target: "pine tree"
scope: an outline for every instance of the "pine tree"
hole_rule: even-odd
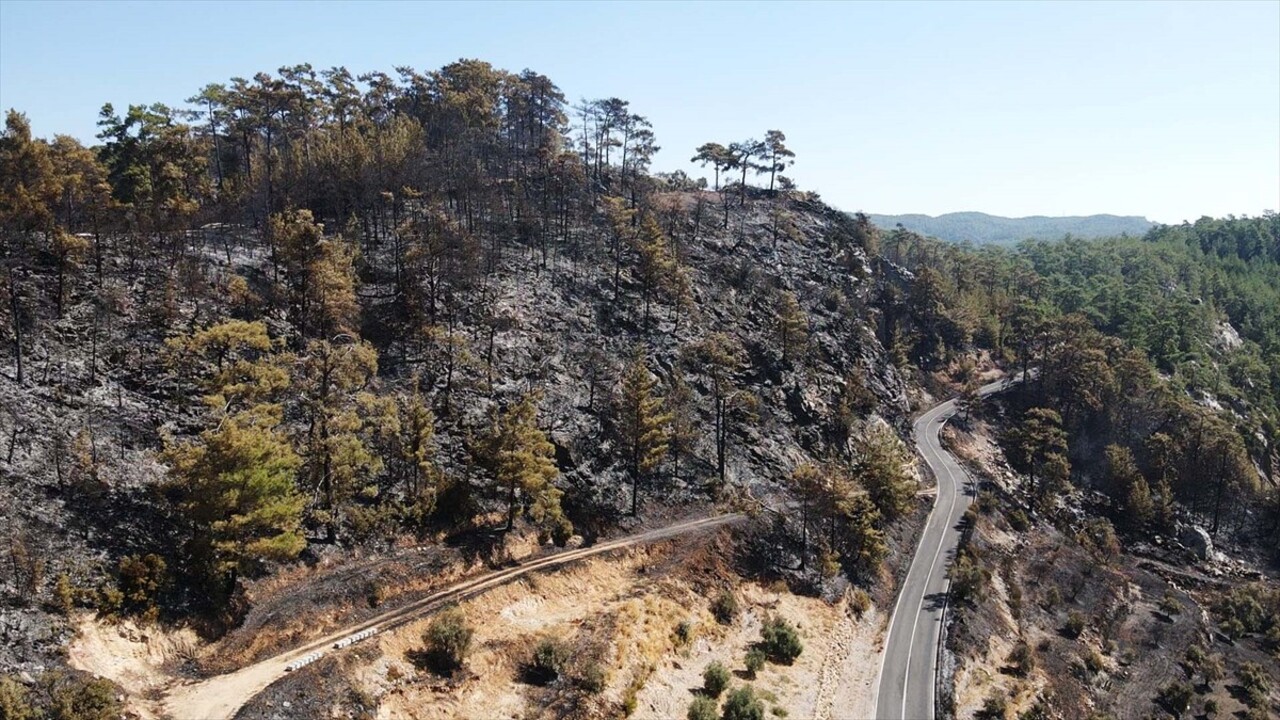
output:
[[[794,469],[789,478],[789,483],[800,504],[800,527],[801,531],[800,570],[806,570],[809,544],[809,527],[816,514],[814,505],[822,506],[827,487],[823,472],[816,466],[810,463],[805,463]]]
[[[26,115],[11,110],[6,117],[5,128],[0,137],[0,237],[3,241],[3,254],[0,259],[4,267],[16,369],[16,380],[21,385],[24,379],[23,335],[27,312],[23,302],[24,294],[20,285],[36,252],[35,245],[40,234],[50,235],[53,228],[54,216],[51,208],[60,190],[48,148],[44,141],[33,140]]]
[[[635,248],[638,259],[638,274],[641,282],[645,327],[649,325],[651,303],[654,295],[659,292],[674,294],[677,268],[670,251],[670,242],[652,214],[646,214],[641,221],[639,233],[634,235]]]
[[[209,580],[221,576],[227,584],[215,589],[225,594],[233,588],[239,573],[251,571],[264,561],[285,561],[297,556],[305,546],[300,517],[305,503],[294,482],[301,461],[278,426],[261,415],[254,418],[227,418],[215,428],[203,432],[197,442],[170,442],[163,453],[179,496],[179,506],[194,528],[190,552]]]
[[[698,438],[698,419],[694,402],[693,390],[685,380],[681,372],[677,371],[671,376],[670,387],[663,402],[671,417],[669,425],[669,445],[673,468],[672,475],[677,480],[681,479],[681,461],[692,453]]]
[[[1125,447],[1113,444],[1107,446],[1105,450],[1108,490],[1115,502],[1123,508],[1123,521],[1132,528],[1138,530],[1145,528],[1154,519],[1155,509],[1149,484],[1138,468],[1132,451]]]
[[[685,360],[710,376],[712,387],[714,434],[718,480],[721,485],[727,481],[728,442],[733,419],[740,417],[749,417],[753,414],[754,404],[749,396],[734,386],[734,376],[743,366],[745,351],[737,340],[723,333],[712,333],[688,348]]]
[[[765,161],[762,167],[770,173],[769,193],[773,193],[777,174],[783,171],[794,162],[795,153],[785,146],[786,135],[781,131],[777,130],[768,130],[763,143],[762,155]]]
[[[1063,429],[1061,416],[1052,409],[1037,407],[1027,411],[1021,421],[1006,431],[1003,440],[1010,463],[1018,471],[1027,474],[1031,494],[1037,495],[1037,481],[1042,480],[1042,484],[1057,485],[1066,481],[1069,474],[1069,465],[1066,460],[1067,444],[1066,434]]]
[[[909,509],[916,490],[916,482],[911,470],[911,456],[902,440],[886,425],[877,423],[867,428],[862,436],[855,440],[854,459],[854,468],[856,475],[873,503],[883,517],[891,521],[902,515]]]
[[[292,360],[291,356],[276,352],[279,346],[270,338],[265,323],[229,320],[166,341],[166,363],[203,393],[202,402],[219,418],[265,414],[271,418],[278,410],[277,403],[291,380],[287,366]]]
[[[728,148],[718,143],[709,142],[697,147],[697,153],[690,161],[700,163],[704,167],[709,164],[714,168],[714,190],[719,193],[720,187],[720,171],[729,169],[733,163],[733,158]]]
[[[805,346],[808,340],[808,317],[791,291],[782,291],[779,295],[777,315],[777,337],[783,363],[787,365],[794,357],[802,362],[805,355]]]
[[[330,237],[325,235],[324,226],[315,222],[310,210],[290,210],[271,216],[268,236],[271,242],[273,264],[286,274],[290,316],[294,323],[299,338],[318,337],[328,339],[342,333],[355,333],[359,309],[356,299],[355,251],[342,236]]]
[[[493,475],[498,487],[505,490],[507,505],[507,530],[511,530],[522,507],[529,517],[560,544],[572,534],[572,525],[562,511],[560,502],[563,492],[552,485],[559,473],[554,457],[554,446],[537,425],[537,393],[526,395],[502,412],[494,414],[489,430],[478,445],[478,459]]]
[[[319,494],[320,506],[318,515],[325,525],[329,542],[336,540],[338,519],[341,507],[355,492],[358,479],[376,474],[382,469],[382,461],[372,450],[372,437],[386,417],[387,409],[370,390],[369,386],[377,372],[377,352],[366,342],[331,342],[327,340],[311,340],[296,364],[292,387],[297,390],[298,408],[303,421],[303,429],[297,440],[304,460],[303,467],[304,484]]]
[[[394,432],[391,449],[384,463],[401,482],[406,500],[421,516],[435,511],[438,498],[443,488],[443,478],[436,464],[435,415],[428,406],[415,377],[408,392],[397,398],[395,423],[390,423]]]
[[[980,383],[976,378],[972,378],[964,383],[957,401],[957,406],[964,414],[965,421],[968,421],[975,412],[980,412],[983,400]]]
[[[631,515],[638,515],[639,484],[657,468],[668,449],[669,437],[667,426],[672,416],[664,411],[662,399],[655,392],[657,381],[648,370],[641,353],[637,353],[624,371],[619,387],[617,403],[617,425],[628,473],[632,481]]]

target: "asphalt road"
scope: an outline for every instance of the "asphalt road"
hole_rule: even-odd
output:
[[[877,693],[876,718],[880,720],[928,720],[935,717],[935,676],[945,606],[949,588],[947,567],[953,560],[961,538],[960,522],[977,492],[974,483],[955,458],[943,449],[939,437],[941,426],[958,411],[956,400],[951,400],[933,407],[916,420],[913,431],[917,447],[938,481],[935,502],[895,605],[886,639]],[[1007,381],[1002,380],[983,386],[982,394],[987,395],[1003,389]]]

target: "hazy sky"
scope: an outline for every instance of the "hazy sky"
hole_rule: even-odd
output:
[[[476,57],[512,71],[531,68],[550,76],[570,98],[619,96],[652,120],[662,150],[656,169],[686,168],[696,146],[708,140],[727,142],[781,128],[799,157],[791,176],[842,209],[889,213],[977,210],[1003,215],[1129,213],[1163,222],[1280,209],[1280,2],[981,3],[660,3],[466,4],[98,2],[0,2],[0,106],[27,112],[38,135],[65,133],[92,141],[100,105],[181,101],[205,84],[307,61],[319,69],[343,64],[354,72],[408,65],[426,71],[462,57]]]

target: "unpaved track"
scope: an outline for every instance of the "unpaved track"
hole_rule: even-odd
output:
[[[401,607],[346,627],[306,644],[230,673],[172,687],[161,700],[161,710],[177,720],[230,720],[247,701],[284,675],[286,666],[313,651],[342,652],[331,647],[335,641],[375,625],[382,631],[410,622],[446,604],[465,599],[534,571],[555,567],[603,553],[721,527],[745,519],[744,514],[732,513],[714,517],[688,521],[583,548],[562,552],[514,567],[491,572],[456,584]]]

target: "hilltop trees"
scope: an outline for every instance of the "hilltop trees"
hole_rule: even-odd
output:
[[[731,143],[727,147],[719,143],[709,142],[698,147],[691,161],[704,166],[710,165],[714,172],[714,190],[720,191],[720,176],[722,171],[738,170],[741,178],[738,182],[739,204],[745,204],[748,173],[769,174],[768,192],[773,193],[780,173],[793,164],[795,155],[785,144],[786,136],[781,130],[768,130],[764,140],[753,138]]]
[[[765,150],[764,144],[757,139],[751,138],[747,140],[731,143],[729,147],[729,151],[732,159],[730,169],[740,170],[741,174],[739,185],[739,205],[745,205],[747,184],[746,180],[748,172],[762,172],[763,166],[756,160],[762,156]]]
[[[20,385],[24,381],[23,336],[28,314],[22,287],[30,262],[35,256],[37,239],[49,236],[54,218],[51,206],[56,200],[60,189],[48,148],[44,143],[33,139],[27,117],[11,110],[6,117],[4,133],[0,136],[0,235],[4,240],[3,271],[17,380]]]
[[[794,163],[795,153],[785,146],[786,135],[778,130],[769,130],[766,134],[762,145],[762,153],[764,162],[761,168],[769,172],[769,185],[768,189],[771,194],[774,190],[775,181],[778,174]]]
[[[698,147],[696,155],[690,160],[704,166],[711,165],[714,171],[714,190],[718,192],[720,188],[720,174],[722,170],[726,170],[732,167],[734,160],[728,148],[719,143],[709,142]]]

